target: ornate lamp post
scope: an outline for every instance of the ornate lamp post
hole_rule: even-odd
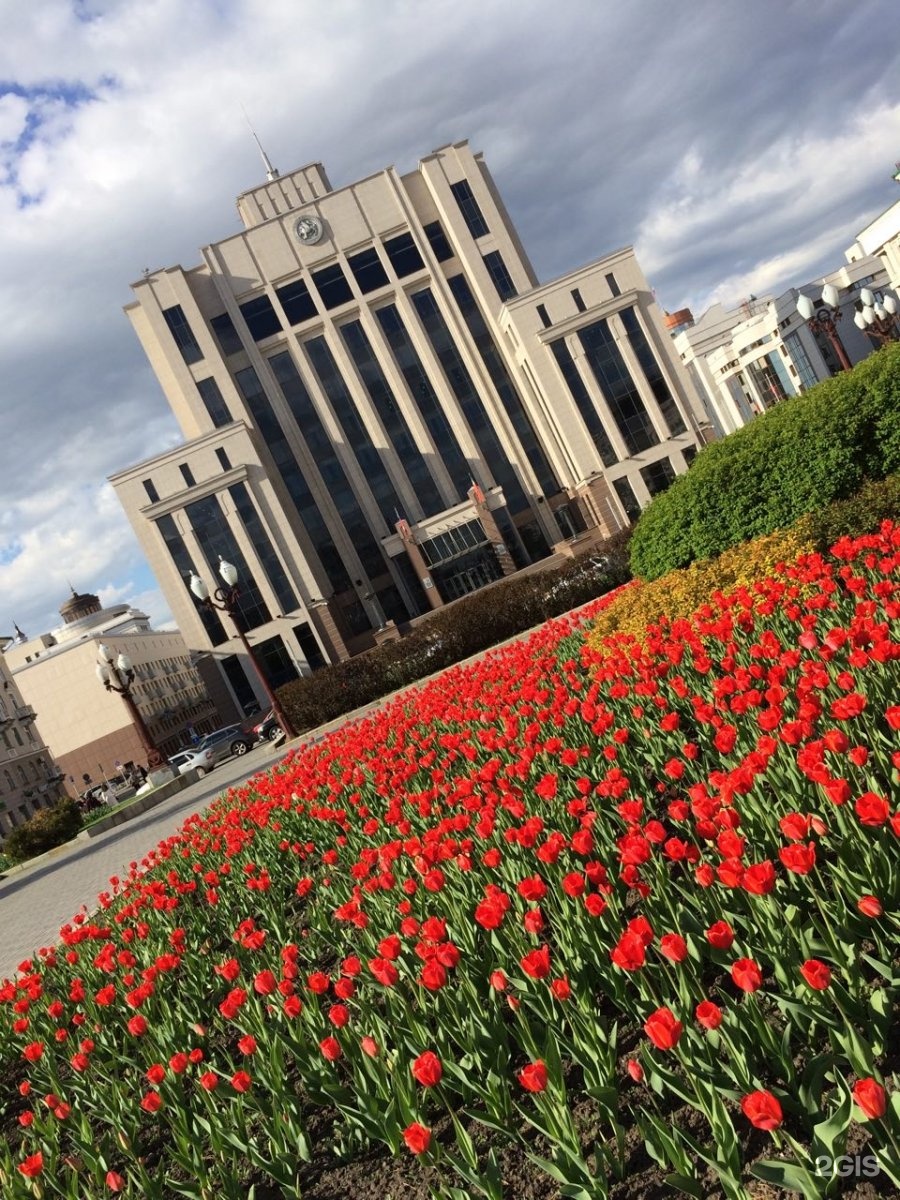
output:
[[[192,571],[189,585],[194,595],[207,607],[224,612],[231,618],[243,647],[255,670],[273,711],[275,718],[288,739],[294,738],[296,733],[268,681],[244,633],[238,618],[238,599],[239,595],[238,572],[234,565],[223,560],[220,555],[219,573],[226,586],[215,589],[213,600],[205,582]]]
[[[121,653],[115,658],[109,647],[101,643],[98,648],[99,660],[95,669],[99,679],[107,691],[121,695],[137,732],[146,756],[148,769],[153,772],[166,764],[166,758],[155,745],[132,695],[132,687],[135,677],[135,671],[130,660],[125,654]]]
[[[817,306],[810,298],[802,294],[798,296],[796,307],[801,316],[808,322],[809,327],[813,333],[823,332],[827,335],[834,349],[843,370],[851,370],[851,364],[837,332],[837,324],[842,318],[842,312],[839,306],[839,292],[833,285],[829,284],[823,288],[820,302]]]
[[[900,340],[897,321],[898,303],[894,296],[886,292],[879,303],[869,289],[862,289],[859,296],[861,307],[854,317],[854,323],[858,328],[883,344],[892,340]]]

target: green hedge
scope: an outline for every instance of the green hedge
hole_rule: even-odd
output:
[[[10,862],[19,863],[45,852],[74,838],[82,826],[82,816],[75,801],[67,797],[58,802],[54,807],[41,809],[28,820],[15,828],[6,837],[3,844],[3,852]]]
[[[628,579],[627,532],[609,539],[595,550],[557,569],[513,578],[467,597],[433,614],[408,635],[281,687],[277,694],[296,730],[311,729],[464,659],[607,592]]]
[[[854,495],[866,479],[879,480],[900,468],[900,343],[891,343],[851,370],[817,385],[804,395],[787,400],[728,437],[703,449],[689,470],[648,506],[637,522],[631,542],[631,568],[638,577],[651,580],[694,561],[715,557],[730,547],[788,526],[805,514],[819,512],[832,501]]]

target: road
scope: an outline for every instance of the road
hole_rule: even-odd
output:
[[[100,892],[108,889],[111,875],[126,876],[129,862],[139,860],[160,841],[176,832],[190,814],[203,810],[221,792],[272,766],[284,757],[286,750],[266,744],[255,747],[244,756],[227,760],[208,775],[146,813],[89,840],[81,839],[66,844],[34,864],[0,879],[0,979],[12,977],[19,962],[29,957],[37,948],[57,942],[59,929],[84,905],[92,912]]]

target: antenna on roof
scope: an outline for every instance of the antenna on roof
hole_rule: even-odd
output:
[[[267,181],[272,182],[279,177],[279,172],[271,163],[253,127],[245,108],[241,102],[241,108],[247,122],[248,126],[261,155],[266,171]]]

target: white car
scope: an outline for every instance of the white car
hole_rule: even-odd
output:
[[[210,769],[212,756],[210,751],[209,762],[199,761],[196,749],[188,749],[177,752],[169,758],[169,765],[179,775],[185,774],[199,765],[204,770]]]

